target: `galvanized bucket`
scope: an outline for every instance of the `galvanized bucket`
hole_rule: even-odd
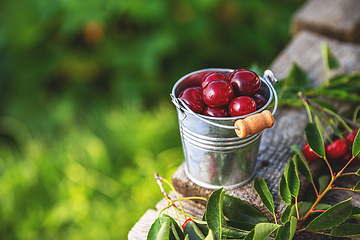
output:
[[[261,112],[266,109],[274,98],[275,103],[271,114],[274,115],[276,111],[278,103],[276,92],[272,85],[272,81],[276,81],[271,71],[267,70],[261,80],[261,87],[259,91],[268,101],[262,108],[253,113],[239,117],[213,117],[197,114],[184,104],[180,104],[182,100],[177,98],[183,89],[192,86],[199,86],[203,76],[210,72],[222,72],[228,75],[234,69],[222,69],[214,68],[212,69],[204,69],[187,74],[176,82],[170,95],[177,109],[180,132],[185,160],[185,172],[191,181],[200,186],[210,189],[217,189],[223,187],[226,189],[236,188],[251,181],[255,173],[256,164],[262,132],[262,131],[249,135],[243,138],[239,138],[235,131],[239,128],[233,124],[238,120],[246,118],[250,116]]]

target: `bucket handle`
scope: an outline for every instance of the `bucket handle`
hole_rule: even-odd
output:
[[[274,125],[274,121],[273,116],[276,112],[278,105],[278,99],[276,91],[271,83],[279,81],[274,77],[274,73],[270,70],[266,70],[263,77],[270,89],[273,93],[275,102],[272,112],[265,110],[259,113],[253,114],[248,114],[243,116],[235,122],[234,126],[225,125],[213,122],[207,119],[200,116],[194,112],[187,106],[182,99],[176,97],[171,94],[172,99],[174,104],[180,109],[179,101],[182,106],[196,117],[201,120],[205,122],[214,126],[229,129],[234,129],[237,135],[241,138],[243,138],[250,134],[254,134],[263,130],[266,128],[270,128]]]

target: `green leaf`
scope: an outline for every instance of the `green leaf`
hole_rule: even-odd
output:
[[[319,188],[318,192],[321,193],[326,189],[330,181],[330,175],[323,175],[318,178]]]
[[[357,183],[353,189],[352,190],[356,192],[360,192],[360,181],[358,182]]]
[[[333,54],[331,50],[326,43],[323,43],[322,46],[322,55],[323,59],[326,69],[336,69],[340,67],[340,64],[336,58]]]
[[[209,233],[208,234],[204,240],[215,240],[213,231],[210,229],[209,228]]]
[[[197,226],[194,221],[188,221],[184,228],[184,234],[189,236],[189,239],[199,240],[203,240],[205,237],[198,227]]]
[[[352,148],[352,152],[353,156],[357,156],[359,154],[360,150],[360,131],[358,131],[354,140],[354,142]]]
[[[297,197],[299,192],[300,186],[300,181],[296,169],[295,165],[293,161],[289,161],[285,168],[284,173],[284,175],[287,185],[292,196]]]
[[[253,240],[254,239],[255,229],[255,227],[252,231],[251,230],[247,236],[246,234],[246,238],[245,236],[244,240]]]
[[[207,227],[207,223],[208,222],[204,221],[193,219],[193,222],[195,222],[198,228],[201,230],[204,235],[204,236],[208,234],[209,230],[208,225]]]
[[[296,217],[292,216],[290,220],[290,234],[291,238],[289,239],[293,239],[292,238],[295,234],[297,227],[298,219]]]
[[[243,230],[228,226],[224,225],[223,228],[223,237],[230,238],[240,238],[245,236],[250,232],[248,231]]]
[[[214,235],[214,239],[216,240],[220,240],[222,236],[222,225],[225,225],[226,223],[223,213],[222,209],[225,190],[223,188],[213,191],[208,200],[208,201],[206,209],[206,217],[209,230],[210,229],[211,229]]]
[[[147,240],[167,240],[169,239],[170,231],[170,218],[168,217],[158,217],[152,225],[147,236]]]
[[[308,230],[314,231],[318,231],[325,230],[338,225],[344,222],[351,214],[352,209],[351,202],[351,198],[349,199],[344,201],[333,206],[321,214],[312,221],[309,224],[306,228]]]
[[[356,94],[340,89],[314,89],[313,92],[314,95],[322,96],[326,97],[330,99],[338,100],[339,101],[343,101],[351,103],[359,103],[360,101],[360,96]]]
[[[171,222],[170,229],[170,233],[169,240],[180,240],[184,238],[180,238],[179,234],[178,233],[174,224],[172,223]],[[183,232],[181,230],[181,236],[183,236]],[[176,222],[175,224],[177,225]]]
[[[259,196],[262,202],[268,210],[272,213],[274,213],[274,205],[273,198],[269,190],[263,177],[259,178],[255,178],[253,182],[253,187]]]
[[[300,218],[304,217],[311,207],[312,207],[313,203],[309,202],[299,202],[298,205],[299,216]]]
[[[306,178],[311,182],[313,182],[313,179],[308,165],[306,160],[301,157],[302,153],[301,155],[297,154],[292,158],[298,171]]]
[[[227,225],[241,230],[250,231],[254,228],[256,224],[251,223],[242,221],[227,221]]]
[[[356,175],[360,176],[360,169],[358,169],[356,173]]]
[[[307,141],[311,149],[319,156],[323,158],[325,157],[325,151],[324,142],[322,136],[319,131],[317,126],[313,123],[308,123],[306,127],[305,128],[305,132]]]
[[[360,220],[360,208],[355,206],[352,206],[352,213],[350,217],[356,219]]]
[[[313,98],[309,99],[311,100],[317,104],[325,108],[332,110],[334,112],[338,111],[337,110],[337,108],[331,103],[327,101],[317,98]]]
[[[298,65],[294,62],[291,69],[290,70],[288,76],[282,81],[285,81],[287,88],[294,89],[296,92],[301,91],[302,91],[302,89],[310,88],[311,86],[311,81],[306,71],[305,71]]]
[[[297,218],[296,218],[292,216],[291,219],[278,229],[278,231],[275,240],[291,240],[293,237],[295,233],[296,229],[297,222]]]
[[[163,214],[163,217],[168,217],[170,220],[171,227],[169,228],[173,231],[170,232],[170,238],[171,238],[173,234],[174,236],[178,235],[180,239],[183,239],[184,238],[184,234],[182,228],[181,230],[177,222],[170,216],[166,214]]]
[[[285,224],[287,222],[291,219],[291,217],[295,215],[296,211],[296,206],[294,205],[290,205],[286,207],[282,214],[281,219],[281,223]]]
[[[358,238],[360,237],[360,228],[359,224],[353,223],[345,223],[336,227],[331,231],[330,235],[332,236],[339,237]]]
[[[255,225],[256,224],[262,222],[268,222],[268,220],[266,216],[249,204],[245,202],[238,198],[233,197],[229,195],[225,194],[224,196],[223,203],[223,212],[226,217],[231,221],[245,222],[250,223]]]
[[[291,205],[292,198],[291,193],[288,186],[284,175],[282,175],[280,181],[279,187],[279,191],[281,198],[284,202],[285,204],[290,205]]]
[[[276,224],[272,223],[260,223],[256,225],[254,231],[254,235],[253,239],[260,240],[266,239],[269,235],[278,229],[281,225]]]

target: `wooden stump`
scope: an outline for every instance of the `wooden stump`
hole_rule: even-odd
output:
[[[349,42],[360,42],[360,1],[356,0],[309,0],[300,8],[294,16],[292,22],[292,33],[295,35],[303,30],[308,30],[322,35]]]
[[[307,31],[302,31],[291,40],[291,41],[280,53],[269,67],[278,79],[282,79],[287,76],[294,62],[306,71],[315,85],[319,85],[324,81],[325,73],[324,63],[322,58],[321,47],[322,43],[328,44],[335,57],[339,60],[341,67],[331,72],[332,76],[336,74],[345,73],[345,74],[360,70],[360,44],[346,43]]]

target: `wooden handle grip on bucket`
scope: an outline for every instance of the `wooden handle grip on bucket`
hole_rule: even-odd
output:
[[[243,138],[247,136],[248,135],[257,133],[267,128],[271,128],[274,124],[274,119],[272,114],[269,110],[265,110],[260,113],[257,113],[249,116],[243,119],[240,119],[236,121],[234,125],[239,128],[234,130],[238,136],[238,137]]]

